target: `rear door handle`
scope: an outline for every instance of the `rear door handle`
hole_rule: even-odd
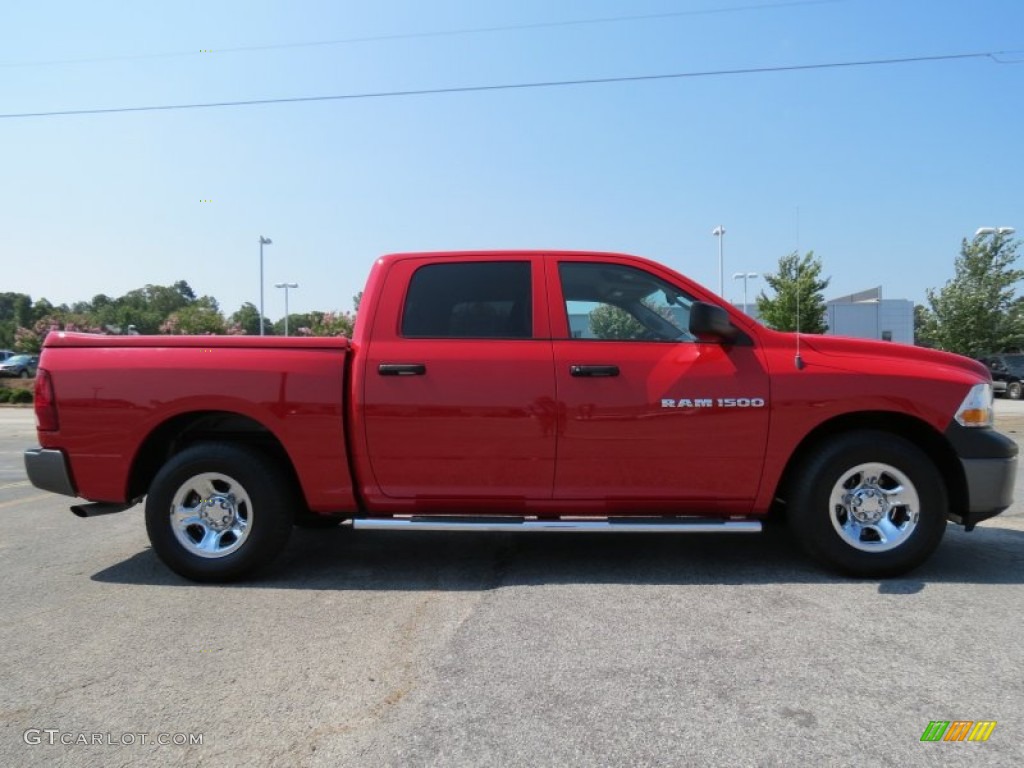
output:
[[[427,372],[425,364],[380,364],[378,367],[378,374],[384,376],[402,376],[423,375]]]
[[[570,365],[570,375],[574,377],[613,377],[619,375],[619,367],[615,365]]]

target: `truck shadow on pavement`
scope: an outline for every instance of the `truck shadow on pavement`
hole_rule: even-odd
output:
[[[323,531],[295,530],[288,547],[273,565],[248,580],[233,583],[234,588],[289,588],[311,590],[410,590],[481,591],[505,586],[571,584],[695,585],[859,583],[820,568],[802,554],[784,530],[771,526],[761,535],[532,534],[355,532],[345,528]],[[859,581],[878,584],[879,593],[900,595],[921,592],[929,583],[1024,584],[1024,531],[980,527],[968,535],[951,525],[939,549],[926,564],[904,578]],[[150,548],[93,575],[94,582],[170,586],[196,586],[166,569]]]

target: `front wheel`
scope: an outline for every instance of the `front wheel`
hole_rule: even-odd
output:
[[[280,552],[290,536],[295,501],[288,480],[264,454],[232,443],[204,443],[192,446],[175,455],[157,474],[150,487],[146,503],[146,527],[154,550],[167,566],[188,579],[203,582],[221,582],[239,578],[266,564]]]
[[[1024,391],[1021,382],[1010,382],[1007,386],[1006,394],[1009,399],[1016,400],[1020,400]]]
[[[853,576],[880,577],[900,575],[918,566],[936,550],[945,531],[948,502],[943,478],[929,457],[913,443],[890,433],[863,431],[836,436],[820,446],[798,468],[790,487],[788,520],[795,537],[811,556],[831,567]]]

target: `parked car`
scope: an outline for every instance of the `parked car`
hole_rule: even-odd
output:
[[[1014,400],[1019,400],[1024,394],[1024,353],[997,354],[980,360],[989,368],[993,379],[993,390],[995,395],[1002,395]]]
[[[920,564],[938,546],[950,519],[967,530],[1011,506],[1017,465],[1017,444],[993,430],[991,376],[980,362],[944,352],[868,340],[782,333],[765,328],[686,277],[648,260],[617,254],[571,251],[396,254],[374,261],[352,339],[329,337],[47,335],[34,391],[39,444],[24,454],[28,478],[37,487],[90,501],[71,506],[83,518],[123,511],[146,498],[145,519],[153,550],[173,571],[200,582],[236,579],[269,562],[284,546],[293,526],[326,527],[349,520],[355,530],[683,534],[757,532],[768,513],[786,514],[795,537],[812,556],[843,572],[872,578],[901,574]]]
[[[16,356],[18,353],[14,351],[5,349],[0,349],[0,362],[5,361],[11,357]]]
[[[21,354],[16,354],[0,362],[0,376],[5,377],[17,377],[27,379],[35,376],[38,364],[38,357]]]

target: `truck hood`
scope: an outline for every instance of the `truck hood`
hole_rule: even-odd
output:
[[[883,358],[889,360],[943,367],[969,373],[983,380],[990,380],[990,374],[987,368],[979,362],[957,354],[898,343],[820,335],[801,335],[800,342],[802,348],[826,357],[835,358],[837,364],[841,358],[866,360]],[[786,334],[796,345],[796,334]]]

